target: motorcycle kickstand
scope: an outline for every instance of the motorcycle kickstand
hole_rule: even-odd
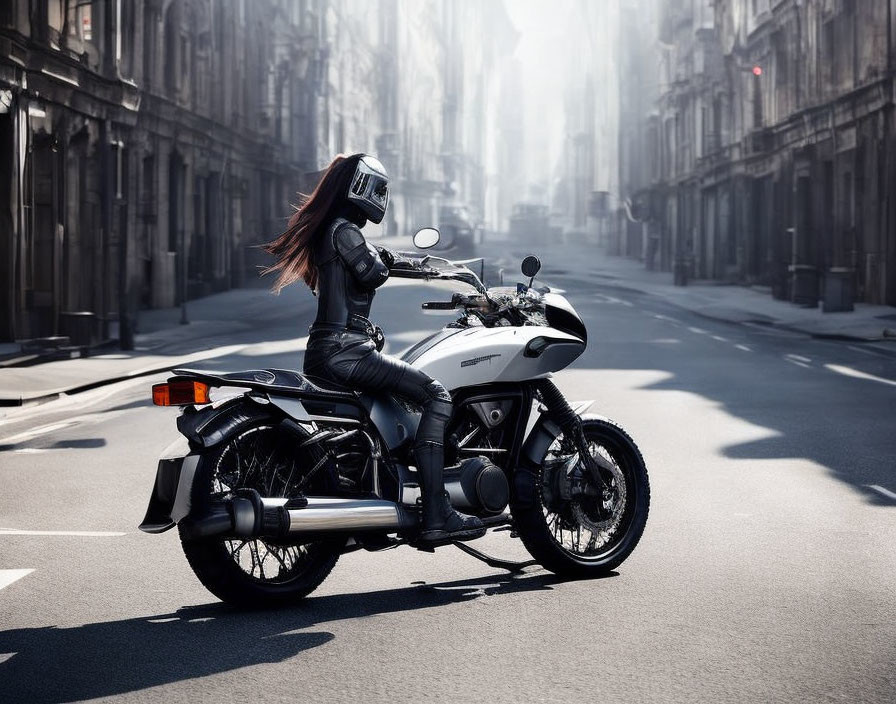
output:
[[[504,569],[512,573],[521,573],[524,568],[539,564],[535,559],[521,562],[500,559],[488,555],[460,541],[451,541],[454,546],[471,556],[483,562],[491,567],[499,569]]]

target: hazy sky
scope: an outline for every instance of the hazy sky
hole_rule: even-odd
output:
[[[606,100],[614,101],[615,74],[609,64],[615,48],[610,34],[617,21],[616,0],[554,0],[549,3],[539,0],[504,0],[507,11],[520,34],[515,54],[525,76],[526,93],[524,100],[527,122],[527,147],[532,153],[532,169],[556,164],[566,136],[565,111],[565,97],[581,94],[587,72],[594,83],[599,104],[597,109],[598,119],[606,115]],[[608,120],[597,127],[606,142],[608,132],[616,128],[615,121]],[[598,188],[609,188],[607,173],[596,174]],[[601,164],[612,162],[612,154],[602,154]]]
[[[540,129],[527,131],[537,141],[526,146],[543,154],[533,154],[533,162],[544,164],[548,156],[548,164],[558,154],[563,142],[564,117],[563,92],[565,83],[562,79],[570,69],[564,48],[569,40],[568,26],[571,14],[577,11],[578,0],[562,0],[548,3],[538,0],[508,0],[505,4],[512,21],[520,33],[515,55],[519,61],[525,77],[525,114],[539,123]]]

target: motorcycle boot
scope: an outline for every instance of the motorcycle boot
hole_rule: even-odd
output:
[[[451,506],[449,494],[445,489],[443,477],[443,447],[436,443],[425,443],[415,447],[418,479],[421,487],[422,529],[417,539],[417,543],[433,545],[477,539],[485,535],[486,529],[479,518],[458,512]]]

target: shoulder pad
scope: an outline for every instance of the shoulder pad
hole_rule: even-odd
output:
[[[336,225],[333,237],[336,249],[342,254],[346,254],[360,246],[364,246],[366,242],[359,228],[348,220],[343,220]]]

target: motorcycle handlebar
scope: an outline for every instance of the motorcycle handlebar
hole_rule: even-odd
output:
[[[453,301],[431,301],[422,303],[421,308],[424,310],[455,310],[457,307]]]

